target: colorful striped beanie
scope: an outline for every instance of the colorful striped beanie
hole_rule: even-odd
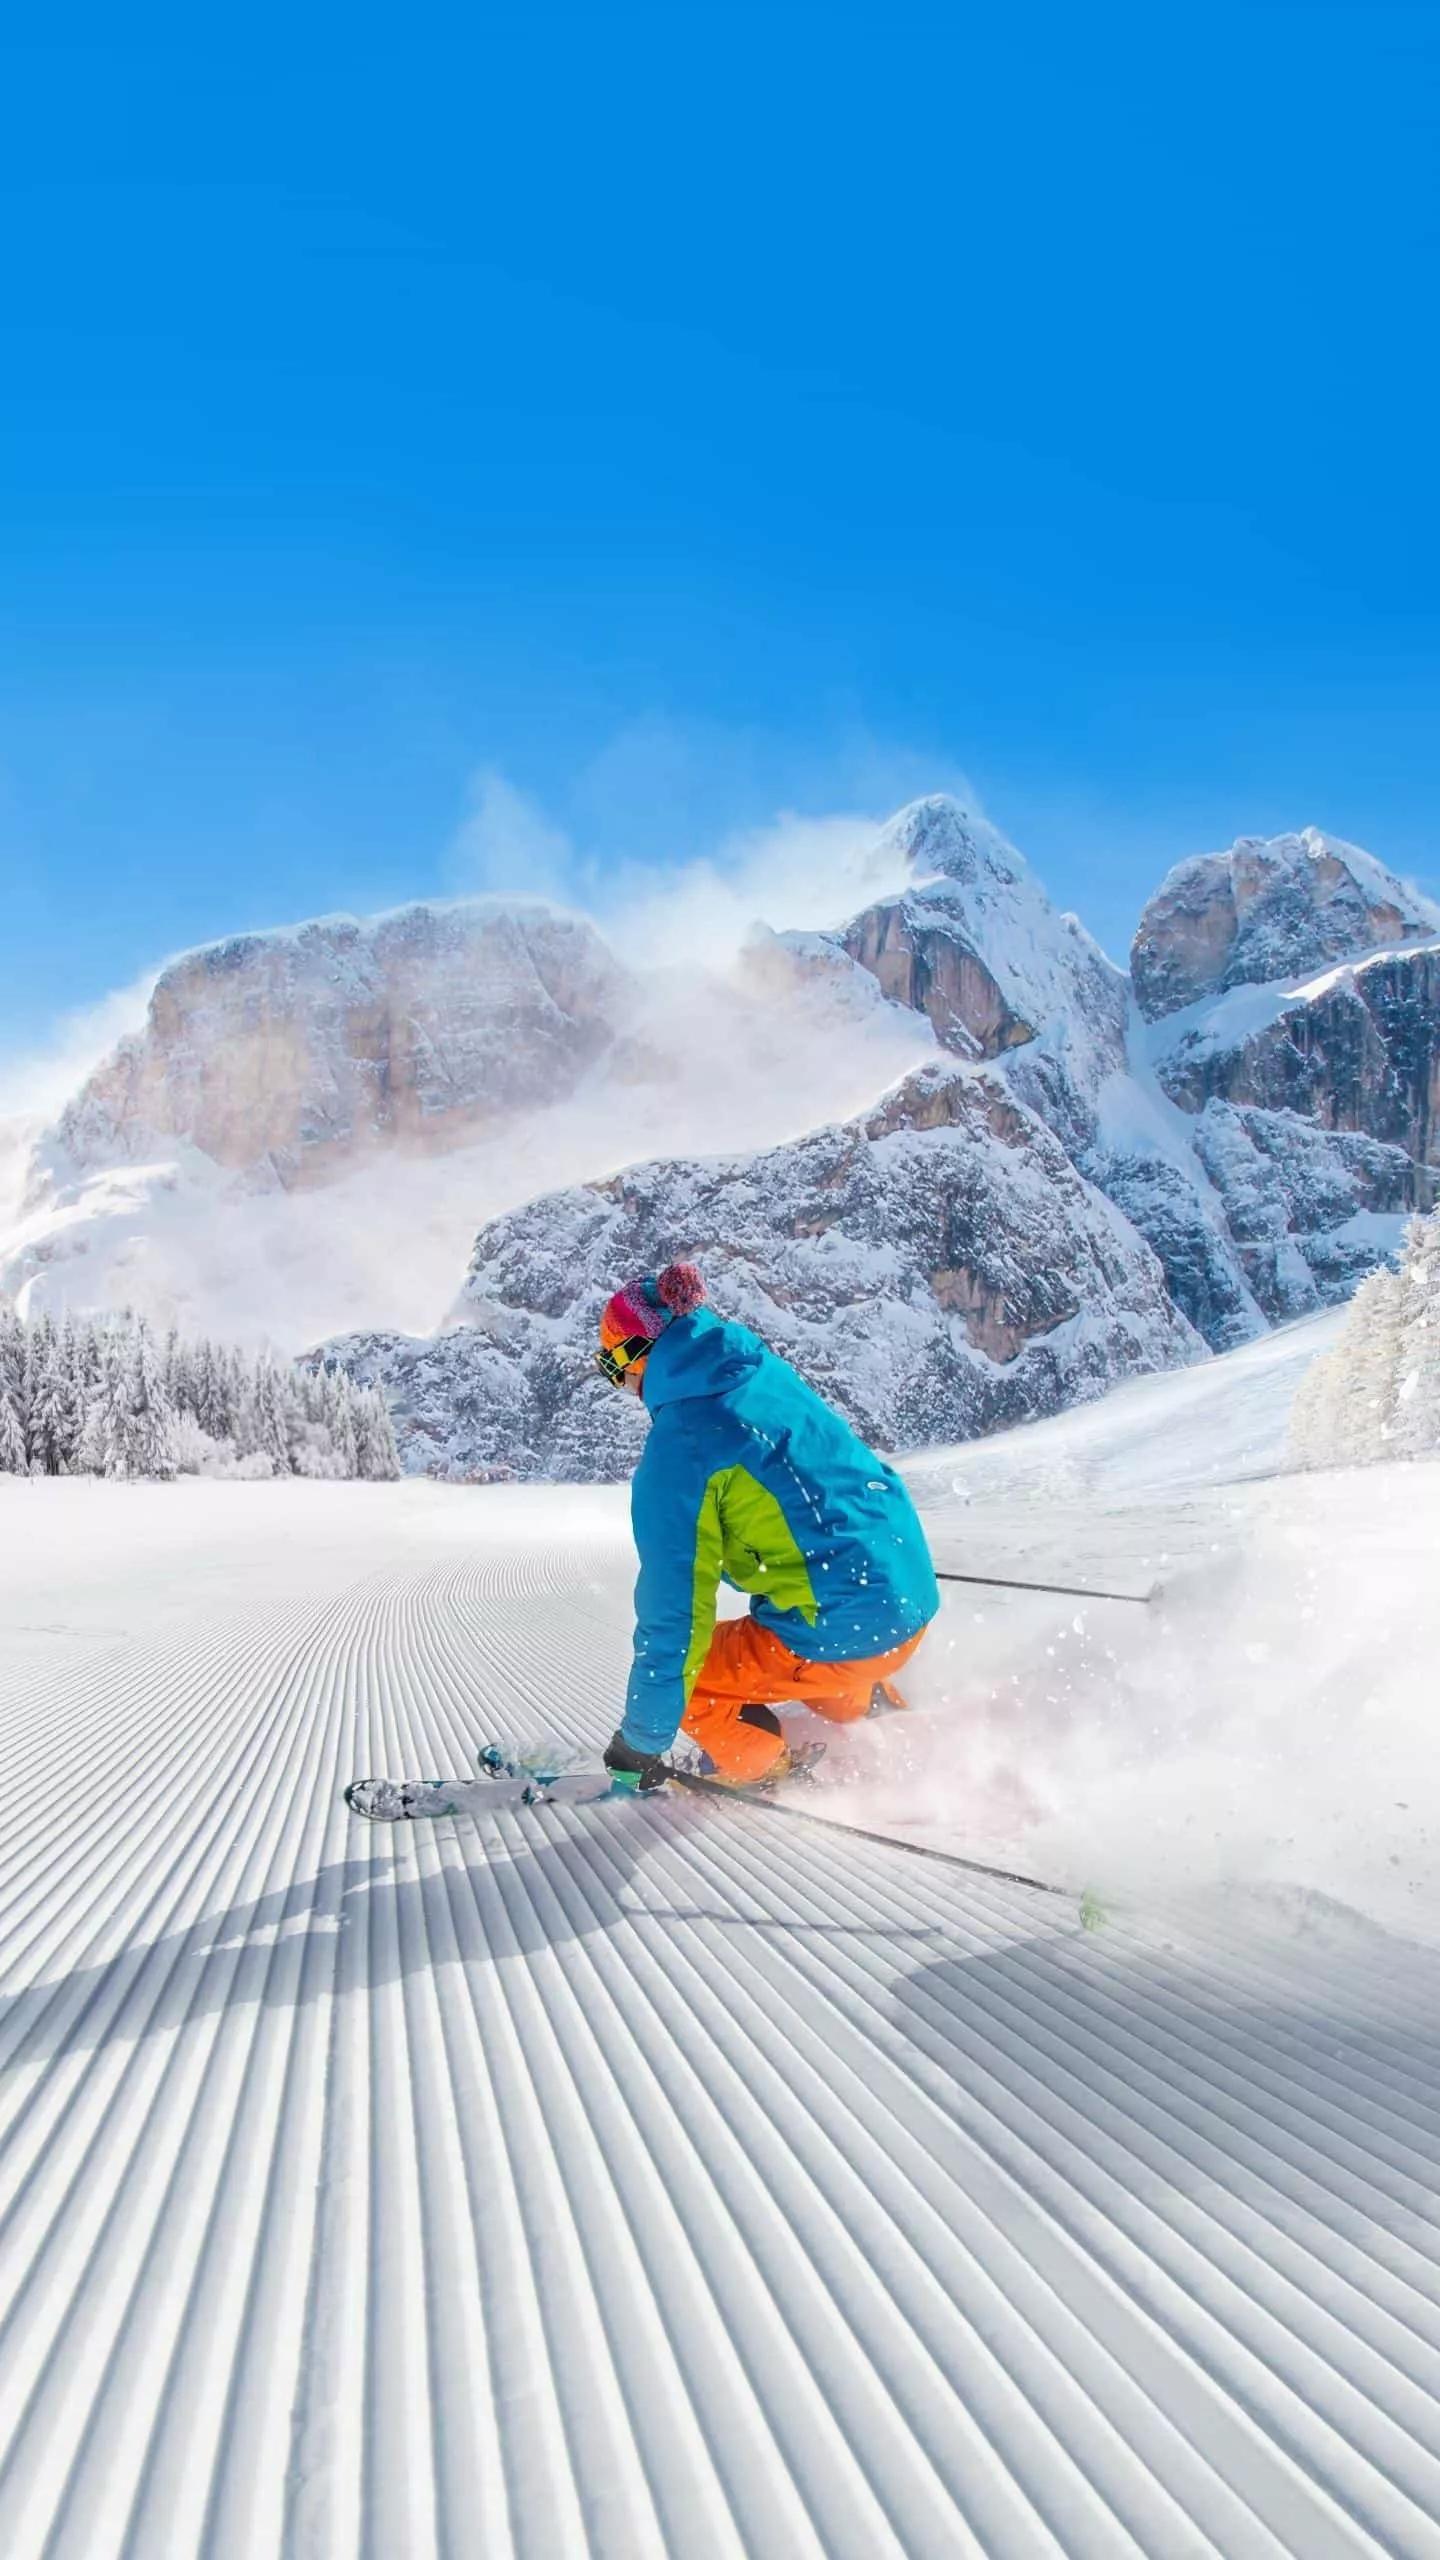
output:
[[[656,1275],[647,1275],[628,1282],[610,1296],[600,1316],[600,1337],[602,1350],[627,1341],[653,1342],[676,1317],[692,1313],[705,1302],[704,1282],[695,1264],[673,1263]]]

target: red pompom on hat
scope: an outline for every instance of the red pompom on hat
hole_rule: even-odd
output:
[[[657,1275],[647,1275],[626,1284],[612,1295],[602,1311],[600,1328],[602,1345],[638,1338],[654,1341],[675,1318],[688,1315],[704,1304],[706,1293],[702,1277],[695,1264],[680,1262],[669,1265]]]
[[[682,1262],[669,1265],[658,1276],[654,1285],[660,1299],[673,1315],[682,1316],[694,1312],[705,1300],[705,1287],[698,1266]]]

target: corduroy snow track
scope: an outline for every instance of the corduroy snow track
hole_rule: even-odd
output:
[[[367,1828],[340,1801],[348,1776],[472,1768],[478,1741],[528,1729],[589,1750],[604,1742],[623,1662],[624,1602],[536,1506],[534,1537],[463,1553],[453,1538],[376,1570],[378,1536],[326,1546],[302,1595],[175,1598],[163,1625],[35,1660],[5,1698],[0,2549],[12,2560],[663,2560],[1123,2559],[1338,2560],[1440,2551],[1440,2069],[1432,1956],[1378,1933],[1323,1950],[1209,1917],[1121,1909],[1093,1936],[1063,1903],[866,1836],[675,1792],[461,1822]]]

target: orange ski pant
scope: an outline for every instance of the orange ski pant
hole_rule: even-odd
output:
[[[916,1650],[925,1630],[885,1654],[861,1660],[822,1663],[795,1656],[772,1631],[748,1616],[720,1621],[684,1714],[682,1730],[709,1755],[719,1773],[741,1782],[762,1778],[785,1747],[774,1716],[751,1718],[746,1710],[795,1702],[830,1720],[844,1722],[862,1717],[870,1707],[874,1686],[898,1670]]]

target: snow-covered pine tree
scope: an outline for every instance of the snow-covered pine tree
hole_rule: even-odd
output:
[[[79,1366],[79,1325],[67,1314],[59,1330],[52,1363],[52,1389],[53,1431],[63,1473],[78,1471],[83,1412]]]
[[[23,1474],[28,1467],[25,1422],[25,1329],[12,1307],[0,1308],[0,1472]]]
[[[1397,1272],[1384,1265],[1370,1274],[1357,1290],[1340,1344],[1342,1373],[1337,1406],[1340,1463],[1372,1462],[1395,1455],[1394,1434],[1402,1365],[1404,1295]]]
[[[195,1349],[191,1366],[194,1395],[194,1414],[202,1429],[213,1441],[222,1442],[230,1437],[231,1410],[224,1361],[215,1343],[206,1337]]]
[[[83,1463],[90,1472],[119,1479],[127,1474],[128,1398],[125,1372],[128,1353],[128,1331],[120,1319],[110,1318],[102,1328],[99,1339],[100,1365],[82,1434]]]
[[[77,1470],[84,1467],[83,1448],[88,1418],[92,1403],[100,1392],[105,1363],[104,1356],[107,1329],[102,1321],[90,1319],[77,1324],[74,1337],[73,1390],[75,1400],[77,1439]]]
[[[263,1431],[258,1399],[258,1383],[254,1365],[236,1348],[223,1354],[229,1410],[227,1433],[241,1458],[253,1457],[262,1451]]]
[[[284,1445],[284,1459],[278,1463],[283,1471],[293,1474],[315,1474],[326,1472],[317,1462],[317,1444],[323,1438],[309,1421],[305,1379],[297,1367],[286,1361],[275,1365],[277,1403]]]
[[[126,1330],[118,1360],[115,1405],[118,1426],[114,1438],[114,1462],[107,1466],[107,1473],[133,1478],[170,1480],[176,1473],[173,1444],[173,1413],[154,1339],[142,1316],[133,1320]]]
[[[0,1394],[0,1473],[21,1475],[26,1472],[26,1442],[18,1416],[8,1397]]]
[[[37,1404],[43,1393],[44,1370],[47,1364],[47,1334],[40,1320],[30,1319],[25,1325],[23,1343],[22,1411],[26,1440],[27,1472],[45,1473],[43,1464],[36,1461],[37,1439],[33,1419]]]
[[[1338,1351],[1314,1357],[1303,1376],[1292,1403],[1287,1432],[1286,1454],[1289,1465],[1303,1469],[1325,1467],[1338,1463],[1338,1419],[1336,1410],[1340,1377]]]
[[[72,1440],[72,1470],[83,1472],[83,1448],[85,1425],[93,1379],[98,1375],[100,1361],[97,1328],[92,1321],[80,1320],[68,1324],[68,1376]]]
[[[354,1391],[348,1377],[336,1368],[325,1371],[327,1384],[325,1420],[334,1454],[336,1475],[352,1479],[358,1472],[354,1402]]]
[[[277,1399],[285,1446],[285,1470],[292,1473],[297,1471],[300,1454],[306,1443],[306,1417],[299,1373],[289,1361],[283,1361],[276,1365]]]
[[[1396,1453],[1409,1457],[1440,1456],[1440,1210],[1413,1220],[1407,1233],[1399,1274],[1403,1306],[1403,1331],[1394,1430]]]
[[[291,1472],[291,1443],[280,1375],[271,1359],[262,1356],[256,1363],[253,1378],[254,1449],[268,1459],[275,1475],[283,1475]]]
[[[378,1389],[359,1390],[355,1396],[355,1429],[358,1476],[373,1481],[396,1480],[401,1474],[400,1460],[389,1411],[383,1396]]]
[[[162,1348],[144,1319],[133,1314],[56,1324],[43,1312],[27,1326],[9,1306],[0,1308],[0,1472],[37,1473],[86,1472],[117,1478],[167,1478],[179,1471],[206,1473],[282,1473],[391,1480],[401,1472],[394,1436],[382,1395],[359,1387],[340,1370],[302,1371],[265,1353],[254,1357],[207,1340],[187,1344],[172,1333]]]
[[[126,1410],[123,1358],[124,1335],[118,1324],[111,1321],[93,1328],[93,1356],[87,1362],[87,1386],[81,1423],[78,1463],[82,1471],[103,1476],[117,1476],[125,1474]]]
[[[60,1340],[50,1316],[42,1314],[28,1326],[25,1391],[27,1456],[32,1475],[56,1475],[64,1473],[73,1438],[68,1426],[68,1404],[60,1361]]]
[[[173,1323],[167,1332],[161,1362],[161,1370],[167,1395],[173,1414],[195,1416],[194,1349],[180,1335]]]
[[[1406,1369],[1407,1288],[1395,1270],[1382,1266],[1367,1277],[1353,1297],[1341,1334],[1331,1352],[1314,1363],[1300,1386],[1292,1410],[1287,1443],[1291,1463],[1302,1466],[1366,1464],[1402,1454],[1401,1391]]]

